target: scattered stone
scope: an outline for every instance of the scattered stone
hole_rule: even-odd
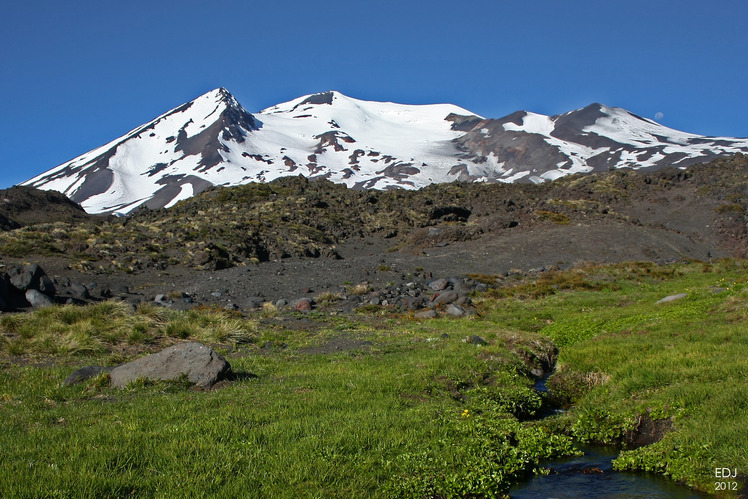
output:
[[[275,302],[275,306],[280,309],[288,305],[288,301],[284,299],[280,299]]]
[[[415,318],[424,319],[432,319],[437,317],[437,312],[432,309],[428,310],[426,310],[415,313],[414,316]]]
[[[263,297],[249,297],[244,299],[242,308],[247,309],[257,309],[262,308],[263,304],[266,301]]]
[[[311,301],[307,298],[301,298],[295,302],[293,306],[295,310],[305,312],[309,311],[312,309],[312,305]]]
[[[663,298],[660,300],[656,302],[656,304],[660,304],[675,301],[684,298],[688,296],[686,293],[681,293],[679,294],[671,295]]]
[[[26,299],[30,305],[34,308],[40,308],[47,307],[53,305],[53,301],[46,295],[40,291],[33,289],[28,289],[25,294]]]
[[[111,372],[111,383],[113,387],[123,388],[140,378],[154,381],[163,380],[177,380],[183,375],[187,376],[188,380],[201,388],[208,388],[226,377],[231,368],[228,362],[219,354],[207,346],[199,343],[192,342],[175,345],[159,352],[116,367]]]
[[[76,384],[95,377],[102,373],[111,371],[114,367],[91,366],[87,366],[76,370],[72,373],[62,382],[63,386],[68,386]]]
[[[453,290],[445,290],[440,293],[434,297],[433,302],[438,305],[438,304],[442,304],[446,305],[454,302],[460,298],[459,293]]]
[[[70,281],[69,278],[65,277],[54,276],[54,283],[59,286],[66,287],[72,286]]]
[[[436,291],[441,291],[447,288],[450,282],[446,279],[442,278],[431,282],[428,286],[433,290]]]
[[[72,283],[69,288],[71,295],[75,298],[82,300],[86,300],[90,298],[90,295],[88,289],[85,285],[78,283]]]
[[[475,335],[474,335],[472,336],[471,336],[467,339],[467,343],[481,346],[483,345],[487,345],[488,343],[486,340],[479,336]]]
[[[457,316],[461,316],[465,315],[465,309],[455,304],[450,304],[447,308],[446,312],[448,315]]]

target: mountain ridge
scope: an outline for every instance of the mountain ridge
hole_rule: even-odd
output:
[[[683,167],[719,156],[748,151],[748,139],[700,136],[674,130],[620,108],[609,107],[598,103],[552,117],[521,110],[499,119],[483,117],[452,104],[411,105],[357,100],[334,90],[307,95],[249,114],[228,90],[221,86],[160,116],[116,139],[21,184],[64,193],[91,213],[126,214],[142,204],[150,208],[169,207],[214,185],[239,185],[251,182],[264,182],[290,175],[325,178],[357,189],[418,189],[434,183],[458,181],[475,182],[543,182],[571,174],[622,168],[655,169],[671,165]]]

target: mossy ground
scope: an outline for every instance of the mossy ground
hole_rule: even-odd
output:
[[[61,307],[1,317],[0,420],[0,492],[3,497],[245,496],[250,497],[470,497],[501,496],[512,484],[539,469],[541,459],[574,453],[573,439],[622,444],[644,416],[656,420],[670,419],[671,429],[659,442],[622,452],[615,464],[621,469],[648,469],[714,493],[714,467],[736,468],[743,477],[748,473],[746,412],[748,265],[743,259],[708,263],[683,263],[662,267],[647,263],[584,267],[533,277],[483,277],[500,288],[474,298],[482,316],[463,319],[418,320],[399,314],[328,316],[323,311],[281,319],[275,309],[245,317],[213,309],[174,312],[152,306],[134,310],[112,302],[90,307]],[[111,389],[104,376],[77,386],[61,387],[61,382],[77,365],[113,364],[183,338],[214,344],[231,361],[235,379],[219,390],[199,392],[181,383],[140,383],[123,390]],[[530,370],[557,357],[557,372],[548,383],[573,405],[564,415],[534,420],[545,400],[534,390]],[[365,347],[333,353],[301,353],[341,337],[370,342]],[[657,300],[676,293],[688,294],[681,300],[656,305]],[[463,340],[479,334],[489,344],[480,346]]]

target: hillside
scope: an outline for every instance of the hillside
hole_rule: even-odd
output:
[[[622,170],[598,174],[570,176],[545,184],[441,184],[414,191],[361,191],[323,180],[311,181],[303,177],[282,178],[268,183],[209,189],[168,209],[138,210],[128,217],[97,219],[93,221],[43,223],[0,234],[0,254],[5,264],[33,260],[65,282],[94,283],[102,290],[129,287],[128,300],[149,300],[156,294],[180,290],[201,303],[237,304],[247,297],[262,296],[266,302],[297,297],[306,289],[337,291],[343,282],[369,282],[380,288],[421,271],[445,276],[506,273],[515,269],[564,268],[581,261],[608,262],[643,260],[662,262],[689,259],[705,261],[728,256],[747,256],[746,218],[748,182],[748,158],[740,155],[683,170],[665,168],[651,173]],[[206,270],[228,269],[214,278]]]
[[[8,189],[0,189],[0,230],[8,230],[34,224],[56,222],[74,222],[92,220],[96,218],[87,214],[80,205],[71,201],[61,193],[54,191],[44,191],[29,187],[21,186],[15,186]]]

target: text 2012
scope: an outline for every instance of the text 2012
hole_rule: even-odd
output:
[[[738,475],[737,472],[737,468],[715,468],[715,478],[723,479],[736,479]],[[736,491],[738,487],[737,481],[715,481],[715,491]]]

